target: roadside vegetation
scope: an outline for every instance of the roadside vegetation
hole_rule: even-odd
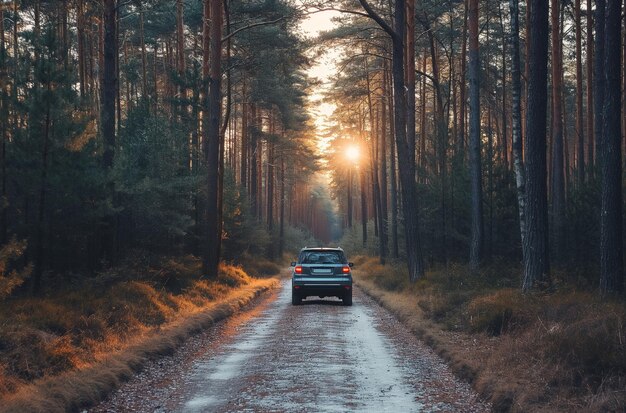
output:
[[[521,269],[513,267],[508,263],[492,263],[479,274],[472,275],[466,266],[455,265],[430,269],[426,278],[411,284],[402,263],[380,265],[378,258],[359,256],[351,258],[355,263],[355,280],[359,286],[393,312],[417,334],[432,346],[448,361],[458,374],[470,381],[481,395],[492,402],[496,411],[623,411],[626,407],[626,305],[623,300],[605,300],[573,283],[561,284],[551,293],[523,294],[519,289]]]
[[[117,353],[122,353],[130,347],[138,345],[152,333],[163,331],[162,337],[155,340],[169,352],[176,346],[168,342],[171,338],[164,329],[176,322],[184,322],[205,311],[240,290],[266,288],[274,282],[266,277],[279,273],[280,267],[276,264],[261,258],[244,257],[244,265],[220,264],[218,278],[212,279],[197,276],[201,273],[201,261],[194,256],[162,257],[142,255],[117,267],[103,271],[90,278],[64,274],[50,284],[42,296],[17,295],[0,302],[0,399],[15,393],[24,385],[72,371],[87,369]],[[11,279],[19,279],[18,273],[14,273]],[[264,278],[251,278],[250,273]],[[3,269],[9,263],[3,262]]]

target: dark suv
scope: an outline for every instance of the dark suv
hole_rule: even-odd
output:
[[[352,270],[353,263],[349,263],[346,258],[344,252],[341,248],[327,248],[318,247],[314,248],[303,248],[300,252],[297,262],[292,262],[292,305],[299,305],[302,299],[311,296],[318,296],[322,298],[329,296],[334,296],[342,299],[344,305],[348,306],[352,305]]]

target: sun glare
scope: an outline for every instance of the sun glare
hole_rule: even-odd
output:
[[[346,153],[345,154],[347,159],[352,162],[356,163],[358,160],[360,156],[360,151],[358,146],[351,145],[346,149]]]

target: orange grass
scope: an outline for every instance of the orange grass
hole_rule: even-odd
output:
[[[446,270],[430,271],[425,279],[410,285],[405,267],[394,265],[382,267],[374,257],[356,257],[355,280],[358,286],[390,310],[413,331],[436,350],[460,375],[470,381],[483,397],[492,402],[494,411],[592,411],[626,411],[626,304],[619,300],[600,300],[596,295],[567,288],[563,284],[557,293],[541,295],[524,295],[510,285],[515,278],[510,269],[489,268],[480,276],[470,277],[462,266],[451,266]]]
[[[251,278],[242,268],[232,265],[220,265],[218,278],[214,280],[200,278],[200,262],[192,257],[167,260],[149,268],[120,268],[101,275],[72,289],[51,292],[48,296],[36,298],[23,297],[0,302],[0,411],[37,411],[37,406],[45,406],[44,411],[64,410],[69,406],[73,409],[97,401],[150,358],[173,349],[188,335],[233,312],[260,292],[276,285],[275,279],[258,280]]]

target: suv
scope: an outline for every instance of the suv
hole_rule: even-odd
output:
[[[352,275],[351,270],[354,264],[347,261],[343,249],[339,248],[327,248],[317,247],[315,248],[303,248],[300,252],[297,262],[292,262],[292,305],[299,305],[302,299],[311,296],[318,296],[322,298],[329,296],[334,296],[342,299],[343,305],[352,306]]]

